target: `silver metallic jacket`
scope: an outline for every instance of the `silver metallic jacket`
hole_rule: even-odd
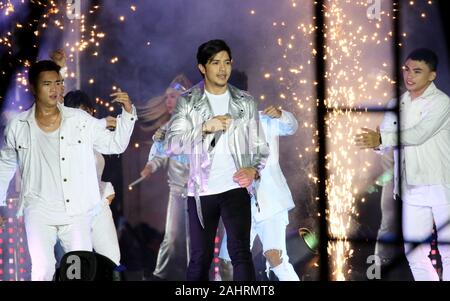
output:
[[[234,161],[237,170],[246,167],[254,167],[259,173],[264,167],[269,153],[269,149],[262,130],[258,125],[258,117],[257,106],[251,95],[230,85],[228,87],[231,97],[228,111],[232,120],[229,130],[208,134],[202,134],[202,127],[203,123],[214,117],[213,112],[204,90],[204,82],[201,82],[180,96],[171,118],[165,141],[166,152],[171,155],[184,154],[189,156],[190,168],[188,185],[189,191],[194,191],[197,208],[197,212],[201,225],[204,226],[200,203],[199,194],[207,190],[208,180],[214,154],[214,147],[221,135],[229,135],[229,149]]]
[[[187,184],[189,176],[189,167],[185,158],[185,156],[173,156],[171,157],[166,155],[163,148],[164,138],[165,140],[165,133],[161,139],[157,139],[153,138],[154,142],[150,151],[148,160],[147,164],[150,163],[154,167],[153,172],[154,172],[162,167],[167,167],[168,182],[170,190],[180,195],[187,196]],[[164,134],[167,130],[168,122],[159,128],[164,131]]]

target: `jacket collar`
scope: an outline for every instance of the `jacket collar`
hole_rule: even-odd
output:
[[[24,116],[19,119],[21,121],[25,121],[33,123],[35,122],[35,117],[36,103],[34,103],[30,109],[25,112],[26,114],[22,115]],[[62,119],[64,119],[69,118],[74,116],[74,112],[71,110],[70,110],[62,104],[58,103],[57,106],[60,111],[62,115]]]
[[[431,82],[431,83],[424,92],[421,96],[417,97],[417,99],[425,99],[431,96],[437,92],[438,90],[434,83],[435,82]],[[408,92],[408,95],[411,99],[411,95],[410,92]]]
[[[204,82],[205,81],[200,81],[197,85],[193,86],[190,90],[186,92],[189,96],[191,96],[195,103],[193,104],[196,104],[203,101],[206,97]],[[233,106],[240,107],[238,108],[242,107],[242,100],[245,99],[245,92],[237,88],[230,84],[228,84],[228,90],[230,94],[231,98],[230,103]]]

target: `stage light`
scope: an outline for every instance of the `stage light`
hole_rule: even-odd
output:
[[[300,236],[303,240],[305,244],[314,254],[318,254],[318,249],[317,249],[319,241],[317,235],[313,232],[310,230],[306,228],[300,228],[299,230],[299,234]]]
[[[318,280],[318,271],[317,267],[318,253],[318,248],[319,242],[317,234],[313,231],[306,228],[301,228],[293,232],[288,233],[286,241],[286,248],[289,256],[289,260],[297,273],[302,280]]]

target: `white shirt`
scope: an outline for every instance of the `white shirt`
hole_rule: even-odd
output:
[[[436,205],[450,203],[450,99],[446,94],[438,90],[432,82],[422,95],[412,101],[409,92],[403,94],[400,101],[401,123],[401,141],[402,199],[409,204],[418,205]],[[380,127],[382,140],[380,148],[395,147],[397,143],[397,119],[394,113],[387,113]],[[395,163],[394,172],[397,179],[398,153],[394,152]],[[396,180],[394,192],[399,193]],[[390,101],[389,107],[395,106],[395,101]]]
[[[38,182],[34,182],[30,190],[30,197],[25,205],[25,210],[33,211],[36,215],[42,217],[47,223],[55,225],[69,223],[70,219],[66,212],[61,180],[59,156],[59,129],[49,133],[43,131],[36,123],[32,123],[31,130],[36,138],[36,147],[31,150],[31,160],[36,161],[36,168],[40,178],[45,179],[45,181]]]
[[[228,146],[228,136],[226,131],[224,131],[216,143],[213,152],[213,160],[208,180],[207,190],[200,193],[200,196],[217,194],[237,188],[240,188],[239,184],[233,181],[233,176],[236,171],[236,167]],[[211,94],[205,90],[205,93],[208,99],[210,105],[215,116],[229,114],[229,108],[230,94],[228,90],[223,94],[219,95]],[[190,190],[189,195],[193,196],[194,192]]]

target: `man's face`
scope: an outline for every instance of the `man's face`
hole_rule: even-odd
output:
[[[209,60],[205,66],[199,64],[198,67],[201,72],[205,78],[205,83],[211,86],[221,88],[225,87],[231,74],[232,66],[232,62],[227,52],[222,50]]]
[[[44,71],[39,74],[38,80],[36,86],[33,90],[37,102],[43,105],[48,106],[56,106],[58,102],[61,102],[61,98],[64,90],[63,82],[59,74],[55,71]]]
[[[403,67],[403,74],[404,82],[406,87],[409,92],[418,93],[423,92],[428,86],[436,77],[436,72],[432,71],[428,65],[423,61],[419,61],[408,59],[405,63]]]

